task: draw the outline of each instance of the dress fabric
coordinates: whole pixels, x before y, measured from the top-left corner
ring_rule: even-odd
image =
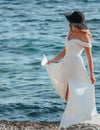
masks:
[[[66,128],[73,125],[80,123],[83,121],[90,120],[93,116],[97,115],[97,113],[95,101],[95,93],[94,84],[92,84],[86,70],[81,54],[83,52],[84,48],[84,46],[87,47],[92,47],[91,43],[87,43],[82,41],[78,39],[72,39],[68,41],[66,37],[65,43],[66,51],[66,53],[64,57],[60,62],[47,64],[47,59],[45,55],[41,63],[46,69],[50,78],[51,81],[56,91],[61,98],[65,99],[65,95],[67,90],[67,88],[69,88],[69,92],[67,104],[64,112],[60,123],[59,130],[62,128]]]

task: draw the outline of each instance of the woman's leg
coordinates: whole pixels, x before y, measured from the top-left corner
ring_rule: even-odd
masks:
[[[68,101],[69,89],[68,85],[67,84],[67,88],[65,96],[65,100]]]

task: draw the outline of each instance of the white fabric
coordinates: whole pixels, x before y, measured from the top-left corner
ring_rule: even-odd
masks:
[[[92,116],[97,115],[97,112],[95,104],[95,95],[94,84],[92,84],[88,75],[85,68],[84,63],[82,59],[81,54],[84,49],[83,46],[88,47],[92,47],[91,44],[92,43],[87,43],[77,39],[73,39],[69,41],[66,38],[65,45],[66,49],[66,53],[61,62],[55,63],[45,64],[47,63],[47,59],[45,55],[41,63],[46,69],[53,85],[55,89],[59,96],[65,99],[66,89],[67,91],[67,84],[69,88],[69,93],[67,105],[63,115],[60,123],[59,130],[62,128],[65,128],[76,124],[86,120],[90,120]]]

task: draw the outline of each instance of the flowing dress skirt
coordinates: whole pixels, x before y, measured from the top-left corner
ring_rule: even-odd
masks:
[[[93,117],[91,116],[97,115],[97,112],[95,102],[95,93],[94,86],[91,82],[88,76],[84,65],[82,59],[81,61],[81,57],[72,58],[70,62],[71,63],[70,65],[66,56],[65,56],[61,62],[55,63],[45,64],[47,63],[47,59],[45,55],[41,63],[46,69],[50,78],[51,81],[56,91],[61,98],[65,99],[65,95],[67,90],[67,86],[69,88],[69,92],[67,105],[62,117],[62,119],[60,123],[59,129],[68,127],[72,125],[77,124],[81,122],[87,120],[89,120]]]

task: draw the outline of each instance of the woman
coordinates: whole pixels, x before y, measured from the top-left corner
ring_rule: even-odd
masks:
[[[54,58],[54,59],[47,61],[46,57],[45,56],[42,62],[42,65],[44,65],[49,75],[53,85],[55,88],[57,92],[62,98],[66,100],[67,104],[67,106],[62,117],[62,118],[59,129],[68,127],[82,122],[82,121],[89,120],[95,115],[97,114],[97,112],[95,104],[94,84],[96,81],[94,74],[94,70],[91,49],[92,45],[91,44],[91,34],[89,31],[86,23],[84,14],[80,11],[74,11],[73,13],[69,14],[66,13],[65,16],[70,23],[69,25],[70,29],[68,36],[66,39],[64,48],[61,53]],[[85,53],[87,58],[89,70],[90,70],[90,79],[89,77],[86,70],[81,54],[83,51],[83,49]],[[62,59],[62,61],[57,63],[54,62],[56,62],[61,59]]]

